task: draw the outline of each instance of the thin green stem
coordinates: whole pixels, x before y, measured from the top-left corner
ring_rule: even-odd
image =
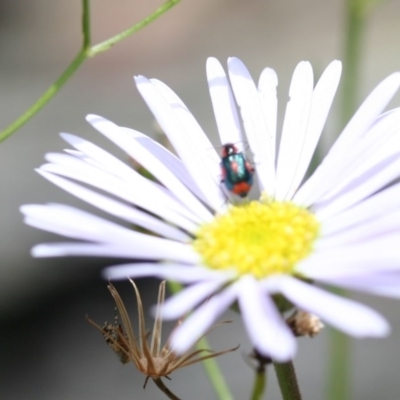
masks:
[[[251,396],[250,400],[260,400],[263,396],[266,390],[267,380],[267,367],[271,364],[272,360],[268,357],[262,355],[254,348],[251,357],[257,363],[257,367],[255,369],[255,377]]]
[[[350,337],[334,329],[330,329],[329,336],[328,371],[327,393],[326,400],[335,400],[339,399],[344,400],[350,400],[352,397],[351,392],[351,341]],[[345,297],[346,291],[337,289],[334,292]]]
[[[0,142],[4,140],[30,120],[34,115],[38,112],[55,96],[62,87],[85,60],[87,58],[84,52],[81,51],[67,68],[61,75],[39,98],[34,104],[19,117],[2,131],[0,134]]]
[[[366,23],[366,18],[371,8],[372,2],[363,0],[347,0],[346,3],[344,56],[343,59],[343,73],[342,106],[340,118],[342,127],[348,122],[356,109],[358,101],[361,64],[362,46]],[[350,338],[342,333],[335,330],[330,330],[330,336],[328,366],[327,393],[326,398],[329,400],[337,400],[335,399],[347,400],[351,400],[351,363]],[[336,292],[345,296],[345,291]]]
[[[352,398],[351,393],[351,343],[350,338],[337,330],[332,329],[330,330],[329,357],[328,371],[329,377],[327,391],[327,400],[349,400]]]
[[[93,56],[99,53],[107,50],[114,45],[124,39],[128,37],[147,26],[166,12],[171,8],[180,2],[180,0],[168,0],[154,12],[147,17],[142,20],[138,23],[111,38],[92,47],[90,52],[90,56]]]
[[[378,5],[384,2],[384,0],[346,0],[345,17],[345,38],[344,42],[342,94],[343,98],[341,103],[342,107],[341,114],[341,122],[344,126],[348,122],[356,109],[358,100],[359,90],[360,75],[363,45],[363,41],[368,17]]]
[[[0,142],[4,140],[21,127],[46,105],[58,92],[80,66],[87,58],[87,50],[90,46],[90,19],[89,0],[82,0],[82,31],[83,35],[82,46],[78,54],[55,82],[44,92],[34,104],[19,117],[1,132],[0,133]]]
[[[88,0],[82,0],[82,29],[83,37],[82,46],[78,54],[57,80],[44,92],[34,104],[13,122],[2,131],[0,133],[0,142],[4,140],[20,128],[26,123],[48,103],[60,90],[64,85],[74,74],[87,58],[92,57],[108,49],[115,44],[142,29],[158,18],[179,2],[181,0],[168,0],[154,12],[144,19],[121,33],[97,45],[91,47],[90,7]]]
[[[83,42],[83,46],[82,44],[83,49],[89,49],[91,45],[91,38],[90,17],[90,5],[89,0],[81,0],[83,1],[82,6],[82,28]]]
[[[266,372],[265,368],[261,369],[256,369],[255,378],[252,392],[251,396],[251,400],[258,400],[262,399],[266,389],[267,379]]]
[[[362,41],[365,29],[365,13],[362,6],[364,3],[359,0],[347,0],[346,5],[346,11],[345,44],[343,62],[343,86],[342,93],[343,97],[341,115],[341,123],[346,124],[356,109],[358,97],[360,67],[362,50]]]
[[[292,362],[285,363],[274,363],[274,366],[277,377],[283,400],[301,400],[301,396],[295,372],[294,366]],[[338,400],[339,398],[335,399]]]
[[[216,394],[218,399],[223,400],[232,400],[234,399],[225,380],[225,379],[221,372],[215,359],[211,358],[206,360],[202,361],[202,363],[208,378]],[[196,343],[196,348],[200,350],[206,350],[210,349],[210,345],[205,337],[203,337]],[[176,282],[172,282],[168,281],[168,285],[169,289],[172,293],[177,293],[182,289],[182,285]]]
[[[215,391],[218,399],[223,400],[232,400],[234,399],[226,382],[219,368],[215,358],[211,358],[203,361],[202,363],[209,380]],[[196,349],[211,349],[207,339],[203,336],[196,345]]]

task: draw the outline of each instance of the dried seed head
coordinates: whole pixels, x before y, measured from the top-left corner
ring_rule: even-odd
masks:
[[[240,346],[218,352],[214,352],[210,350],[197,350],[179,355],[175,354],[170,347],[170,340],[168,339],[163,347],[161,344],[161,338],[162,322],[160,309],[164,302],[165,294],[165,281],[161,282],[159,289],[157,308],[156,316],[151,337],[150,344],[148,339],[150,335],[145,329],[145,322],[142,301],[138,290],[134,282],[130,280],[135,292],[138,305],[138,336],[135,336],[133,327],[123,302],[114,286],[110,283],[108,287],[115,301],[117,310],[114,325],[107,322],[101,327],[87,317],[88,322],[97,328],[103,335],[107,343],[118,356],[123,364],[132,361],[138,370],[146,376],[146,382],[151,377],[160,389],[163,384],[160,380],[161,377],[166,377],[174,371],[183,367],[236,350]],[[118,318],[118,313],[121,319],[121,325]],[[178,326],[182,321],[181,320],[177,322]]]

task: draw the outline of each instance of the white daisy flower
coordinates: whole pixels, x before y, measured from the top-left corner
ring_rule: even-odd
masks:
[[[249,338],[258,352],[280,362],[290,360],[296,352],[296,340],[277,307],[276,295],[280,294],[298,309],[317,315],[323,321],[354,337],[381,337],[389,334],[389,325],[383,317],[368,307],[316,287],[313,283],[320,283],[393,297],[400,297],[400,185],[392,183],[400,176],[400,109],[381,114],[400,86],[400,72],[389,76],[368,97],[353,117],[316,171],[305,181],[305,176],[328,114],[341,75],[341,63],[335,60],[327,68],[314,88],[311,64],[303,61],[296,67],[291,84],[279,148],[276,152],[277,124],[276,73],[267,67],[256,85],[242,62],[235,57],[228,60],[229,79],[217,60],[212,58],[207,61],[207,73],[212,103],[222,145],[235,144],[240,155],[243,141],[249,144],[260,192],[257,201],[242,201],[226,193],[221,184],[221,158],[196,120],[175,93],[160,81],[139,76],[135,80],[139,91],[176,151],[176,156],[144,134],[117,125],[99,116],[89,115],[86,120],[152,174],[156,181],[146,179],[126,164],[90,142],[70,134],[61,135],[74,149],[62,154],[47,153],[47,162],[37,172],[64,190],[129,224],[123,226],[69,206],[55,204],[22,206],[26,224],[78,240],[74,242],[42,244],[32,248],[35,257],[78,255],[133,258],[135,263],[109,267],[104,274],[111,279],[150,276],[182,282],[187,287],[166,302],[163,309],[163,318],[174,319],[193,311],[172,337],[172,347],[180,353],[187,351],[215,322],[226,309],[237,301]],[[245,183],[250,183],[251,168],[244,163],[240,172],[231,161],[233,176],[247,171]],[[228,175],[224,184],[231,190],[234,183]],[[129,223],[143,228],[141,232],[131,230]]]

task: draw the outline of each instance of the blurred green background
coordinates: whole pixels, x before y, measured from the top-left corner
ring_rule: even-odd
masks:
[[[283,115],[292,71],[300,60],[312,61],[316,78],[332,59],[342,59],[345,35],[345,0],[183,0],[180,4],[147,28],[108,51],[86,62],[61,92],[37,116],[0,146],[0,398],[13,400],[26,399],[56,400],[97,399],[163,399],[151,381],[143,392],[143,377],[130,366],[122,366],[105,344],[102,337],[83,319],[86,313],[100,323],[113,319],[113,301],[99,275],[100,269],[116,260],[63,259],[33,260],[28,252],[34,244],[58,239],[52,235],[24,226],[17,207],[26,203],[64,202],[95,211],[38,176],[33,170],[44,162],[43,154],[67,147],[58,136],[59,132],[76,133],[119,154],[84,121],[87,113],[98,113],[122,125],[129,126],[148,134],[154,135],[154,122],[134,87],[132,76],[140,74],[161,79],[181,96],[217,146],[216,129],[206,83],[205,64],[207,56],[215,56],[225,63],[228,56],[238,56],[244,61],[256,79],[265,66],[273,67],[279,75],[279,113]],[[81,41],[80,24],[82,3],[56,0],[0,0],[0,129],[4,128],[22,113],[59,75],[79,50]],[[393,327],[392,335],[386,340],[353,341],[354,399],[365,400],[400,398],[400,314],[398,302],[358,295],[356,297],[376,308],[388,317]],[[385,1],[368,17],[361,52],[359,103],[381,79],[400,68],[400,1]],[[252,370],[245,362],[251,349],[240,321],[236,320],[233,325],[222,327],[211,335],[211,343],[216,350],[242,343],[239,350],[218,360],[237,399],[248,398],[253,378]],[[102,41],[128,27],[154,10],[161,2],[157,0],[92,0],[93,44]],[[299,354],[295,360],[300,384],[305,399],[323,399],[327,354],[327,335],[324,331],[317,339],[300,339]],[[193,366],[172,375],[171,389],[184,399],[199,400],[215,398],[201,366]],[[322,142],[322,151],[327,148],[342,127],[338,120],[340,95],[335,101]],[[143,279],[139,282],[147,307],[155,303],[158,283]],[[134,297],[128,283],[119,283],[118,287],[134,313]],[[271,369],[269,398],[278,400],[279,396]],[[392,105],[398,107],[400,99],[398,95]]]

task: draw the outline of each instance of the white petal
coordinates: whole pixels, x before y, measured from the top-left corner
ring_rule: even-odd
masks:
[[[148,150],[159,159],[167,166],[169,170],[173,171],[179,178],[195,195],[201,199],[206,202],[206,199],[186,169],[182,161],[167,149],[151,138],[139,132],[129,128],[123,128],[127,133],[133,137],[140,143]]]
[[[274,283],[282,294],[290,301],[301,309],[315,314],[324,321],[352,336],[360,338],[367,337],[383,337],[389,334],[390,328],[386,320],[380,314],[368,307],[348,299],[343,298],[291,277],[285,276],[280,276]]]
[[[400,127],[400,109],[396,109],[381,115],[364,136],[358,141],[357,146],[353,147],[343,154],[340,166],[336,170],[339,175],[339,180],[336,176],[336,184],[329,189],[325,195],[318,199],[318,202],[323,202],[342,190],[345,187],[369,170],[377,166],[392,155],[398,153],[400,149],[398,135]]]
[[[298,64],[294,72],[290,87],[289,94],[290,99],[287,105],[282,132],[277,163],[277,170],[276,199],[281,200],[287,198],[291,189],[295,172],[298,167],[303,149],[309,121],[312,101],[313,85],[313,71],[310,63],[302,61]]]
[[[126,221],[156,233],[163,237],[186,242],[190,240],[190,237],[186,234],[173,226],[169,225],[158,219],[133,207],[107,197],[69,181],[60,177],[39,170],[38,172],[47,179],[64,190],[85,201],[110,214],[118,217]]]
[[[206,65],[208,84],[216,121],[220,138],[222,144],[233,143],[243,152],[243,138],[241,130],[240,123],[230,85],[225,73],[221,65],[217,59],[211,57],[207,59]]]
[[[303,147],[302,147],[297,167],[293,168],[294,172],[292,181],[286,198],[291,198],[300,185],[308,168],[321,134],[333,100],[339,83],[342,67],[340,61],[335,60],[327,67],[316,85],[312,95],[312,101],[307,128],[305,134]]]
[[[293,335],[277,310],[273,302],[267,293],[261,289],[260,285],[252,276],[245,276],[240,281],[240,285],[238,301],[244,323],[249,336],[256,349],[262,354],[270,357],[274,360],[280,362],[285,362],[292,359],[296,351],[296,342]]]
[[[226,277],[222,277],[222,278],[210,280],[192,285],[189,287],[184,289],[178,293],[166,300],[161,310],[162,318],[168,320],[180,318],[192,310],[201,303],[207,300],[212,295],[218,291],[227,281]]]
[[[47,205],[26,205],[19,208],[25,216],[25,223],[40,229],[76,239],[100,243],[100,245],[87,245],[88,252],[103,248],[117,250],[107,254],[115,256],[124,256],[137,258],[156,259],[167,259],[185,262],[198,261],[198,256],[189,245],[136,232],[101,218],[72,207],[55,204]],[[49,252],[63,252],[70,254],[83,255],[82,250],[85,245],[77,244],[55,244],[49,246]],[[37,246],[35,255],[43,251],[46,245]],[[73,253],[73,249],[77,249],[78,253]],[[103,252],[97,255],[104,255]]]
[[[188,140],[189,147],[185,146],[185,150],[182,156],[187,162],[187,167],[197,185],[202,189],[210,204],[215,210],[219,210],[224,204],[226,200],[221,190],[219,158],[208,137],[184,103],[169,87],[162,82],[152,78],[150,81],[162,95],[169,105],[172,112],[181,126],[185,129]],[[183,142],[181,136],[175,132],[175,141]],[[218,165],[214,164],[217,159]]]
[[[47,205],[25,205],[20,208],[21,212],[25,215],[25,221],[28,225],[61,235],[73,238],[92,242],[115,243],[127,236],[136,235],[137,233],[106,220],[73,207],[59,204],[49,204]]]
[[[277,121],[278,106],[277,93],[278,78],[276,72],[270,68],[265,68],[262,72],[259,79],[258,88],[259,96],[263,112],[268,129],[271,134],[266,137],[271,142],[269,146],[271,150],[271,156],[275,163],[276,155],[275,153],[276,149]]]
[[[372,168],[368,171],[364,171],[364,174],[350,183],[348,187],[343,189],[343,191],[333,198],[322,204],[317,204],[315,207],[315,214],[321,219],[325,219],[349,208],[357,204],[375,193],[399,177],[400,173],[400,151],[399,154],[394,155],[381,163],[381,164]]]
[[[209,221],[213,218],[211,213],[203,205],[174,174],[173,172],[166,168],[164,164],[130,135],[126,133],[125,129],[120,127],[105,119],[99,116],[89,114],[86,118],[93,126],[96,129],[117,145],[153,175],[179,199],[181,203],[192,210],[204,222]]]
[[[319,279],[319,277],[336,276],[339,274],[350,274],[363,272],[368,273],[372,271],[396,271],[400,270],[400,248],[398,245],[399,240],[397,236],[389,236],[378,240],[374,240],[355,245],[353,244],[321,250],[316,249],[315,253],[307,258],[299,262],[296,266],[296,272],[311,279]]]
[[[323,230],[321,234],[323,236],[327,236],[344,231],[350,228],[368,224],[384,216],[390,215],[397,212],[400,208],[400,184],[396,184],[372,196],[353,207],[333,217],[323,221],[322,228]],[[321,216],[317,217],[321,220]]]
[[[378,85],[361,106],[347,125],[323,161],[312,176],[308,179],[295,195],[295,201],[302,204],[309,206],[322,196],[326,190],[334,185],[331,178],[338,175],[338,169],[340,168],[344,154],[353,154],[347,152],[352,149],[357,141],[372,125],[379,115],[384,109],[398,89],[400,84],[400,73],[396,73],[391,75]]]
[[[70,154],[83,159],[86,161],[92,160],[92,165],[96,165],[97,167],[121,177],[131,174],[132,168],[114,156],[98,146],[78,136],[67,133],[61,133],[60,135],[65,141],[78,150],[78,152],[74,150],[65,150]],[[86,155],[86,158],[81,157]]]
[[[46,157],[49,161],[68,167],[69,175],[63,174],[63,175],[95,186],[136,204],[158,215],[159,204],[176,211],[192,220],[200,221],[191,211],[182,206],[182,203],[177,201],[166,192],[165,188],[160,185],[145,178],[132,168],[94,144],[74,135],[68,134],[61,134],[62,138],[79,150],[84,153],[87,157],[78,159],[59,154],[47,154]],[[62,175],[61,171],[54,171],[47,169],[50,173],[51,171]],[[96,177],[100,178],[96,181],[96,184],[91,182]],[[81,177],[85,170],[85,181]],[[116,191],[116,186],[120,186],[120,190]],[[156,207],[153,206],[156,199]],[[138,203],[132,199],[137,199]]]
[[[216,154],[211,143],[193,116],[184,104],[174,92],[161,82],[156,80],[149,80],[144,77],[140,76],[134,78],[138,89],[163,130],[165,132],[176,151],[199,188],[204,194],[208,200],[210,206],[217,210],[225,203],[225,198],[221,190],[219,183],[220,170],[219,169],[219,158]]]
[[[361,272],[359,275],[351,274],[342,274],[337,276],[323,277],[320,281],[327,284],[348,289],[356,290],[372,294],[396,298],[400,298],[400,276],[399,272],[395,273],[390,273],[378,272],[369,274],[365,274],[365,272]]]
[[[238,59],[234,57],[228,59],[228,63],[229,75],[236,101],[240,109],[243,123],[253,156],[258,178],[260,182],[261,189],[270,194],[274,193],[275,183],[275,169],[274,150],[272,150],[272,146],[275,141],[274,137],[276,133],[270,131],[264,115],[261,100],[256,86],[244,64]]]
[[[114,176],[97,169],[82,161],[62,154],[57,154],[50,158],[57,164],[46,164],[42,166],[39,171],[47,180],[46,172],[63,176],[91,185],[99,189],[103,190],[128,202],[134,204],[163,218],[192,233],[196,232],[198,228],[198,223],[192,222],[193,215],[184,208],[166,193],[160,189],[158,185],[137,174],[132,176],[132,179],[128,182],[122,182]]]
[[[338,248],[354,244],[368,245],[371,241],[383,239],[384,236],[389,237],[395,236],[397,240],[400,239],[399,230],[400,232],[400,209],[396,212],[389,213],[374,221],[368,221],[368,223],[360,224],[347,229],[343,232],[329,236],[323,235],[324,236],[323,240],[319,241],[317,249],[319,250],[323,249]]]
[[[202,335],[215,323],[217,319],[234,301],[237,294],[235,284],[233,284],[218,294],[213,296],[209,301],[202,305],[187,318],[171,335],[171,348],[179,354],[183,353],[191,348]]]
[[[129,247],[125,244],[121,246],[117,244],[112,244],[61,243],[46,243],[34,246],[31,251],[32,257],[54,257],[77,256],[104,257],[143,259],[141,260],[151,259],[149,260],[158,259],[162,260],[166,259],[184,263],[196,263],[199,261],[197,255],[188,248],[182,250],[174,249],[170,249],[159,247],[154,251],[154,245],[143,246],[138,240],[138,246]]]
[[[134,263],[130,264],[126,264],[111,266],[102,271],[103,278],[110,279],[126,279],[126,277],[137,278],[150,276],[182,283],[193,283],[217,279],[223,279],[227,280],[232,277],[232,273],[223,273],[214,271],[202,266],[180,264],[168,263],[156,264],[158,263]]]

